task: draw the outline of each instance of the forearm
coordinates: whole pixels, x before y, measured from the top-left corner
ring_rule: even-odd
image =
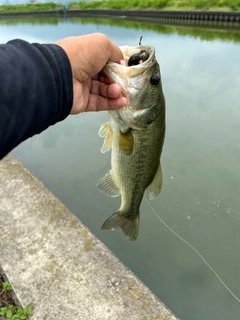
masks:
[[[41,132],[50,126],[66,118],[69,114],[71,110],[73,101],[73,90],[71,66],[67,56],[63,49],[55,45],[48,45],[30,44],[21,40],[14,40],[5,45],[0,45],[0,74],[1,78],[0,93],[0,159],[20,143],[33,135]]]

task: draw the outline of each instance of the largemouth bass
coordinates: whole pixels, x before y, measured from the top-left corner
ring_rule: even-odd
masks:
[[[118,211],[108,218],[102,226],[102,229],[114,229],[120,227],[126,236],[131,240],[136,240],[139,230],[139,209],[145,190],[148,199],[153,199],[160,193],[162,184],[162,175],[160,162],[160,158],[164,141],[165,129],[165,101],[162,89],[160,72],[160,68],[155,56],[155,51],[153,47],[147,46],[141,46],[133,47],[125,46],[120,48],[125,59],[119,64],[110,62],[104,67],[104,71],[111,81],[118,83],[121,87],[122,94],[128,98],[128,105],[121,109],[114,111],[109,111],[109,122],[102,124],[98,134],[105,139],[101,151],[103,153],[112,149],[111,162],[111,170],[99,181],[98,186],[99,190],[108,195],[114,197],[121,195],[121,205]]]

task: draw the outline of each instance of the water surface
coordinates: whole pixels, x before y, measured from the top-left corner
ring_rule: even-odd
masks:
[[[17,37],[31,41],[50,42],[69,35],[76,35],[94,32],[103,32],[119,45],[137,45],[142,34],[144,45],[150,44],[156,48],[157,58],[161,67],[163,86],[167,104],[167,127],[166,138],[162,156],[163,186],[161,195],[151,203],[156,213],[176,232],[198,250],[237,296],[240,297],[240,200],[240,172],[239,168],[240,150],[240,32],[233,30],[211,29],[164,25],[145,22],[104,19],[54,18],[1,19],[0,24],[1,43]],[[97,182],[110,168],[110,154],[101,154],[100,149],[103,141],[98,135],[99,126],[107,120],[107,112],[95,114],[84,114],[73,116],[25,142],[15,149],[14,154],[85,224],[179,317],[186,320],[239,320],[240,310],[240,303],[236,301],[194,251],[176,237],[156,217],[145,200],[141,207],[141,222],[139,236],[136,242],[131,242],[126,239],[121,230],[109,231],[100,230],[105,219],[119,208],[120,199],[106,197],[96,189]]]

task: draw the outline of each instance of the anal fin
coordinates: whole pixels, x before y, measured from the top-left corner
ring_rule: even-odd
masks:
[[[116,197],[120,195],[120,191],[119,190],[114,182],[112,175],[113,175],[112,171],[110,171],[101,179],[100,180],[97,185],[98,189],[105,194],[112,197]]]
[[[152,181],[146,189],[146,193],[148,200],[151,200],[158,196],[159,192],[160,193],[162,186],[162,176],[161,165],[159,162],[159,166]]]

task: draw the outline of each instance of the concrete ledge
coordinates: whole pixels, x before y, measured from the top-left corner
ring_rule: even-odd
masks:
[[[0,263],[13,287],[18,299],[24,308],[32,300],[34,304],[34,314],[30,319],[41,320],[105,320],[109,319],[114,320],[151,320],[155,319],[164,320],[177,319],[155,295],[129,270],[55,197],[12,155],[8,155],[0,164]]]

